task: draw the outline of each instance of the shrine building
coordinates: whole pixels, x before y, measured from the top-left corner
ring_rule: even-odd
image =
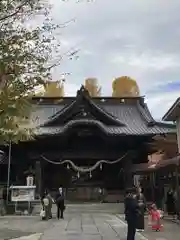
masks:
[[[133,182],[132,175],[130,170],[133,164],[144,163],[148,161],[148,155],[157,151],[153,143],[153,137],[159,135],[165,135],[171,133],[175,133],[175,126],[172,124],[164,123],[155,121],[152,116],[143,97],[90,97],[89,93],[83,85],[77,92],[76,97],[46,97],[38,96],[31,98],[33,110],[31,116],[30,123],[34,130],[34,139],[27,142],[12,145],[11,158],[11,170],[10,183],[15,185],[20,184],[26,184],[26,174],[33,174],[35,178],[36,191],[40,195],[46,188],[53,192],[61,186],[67,190],[67,198],[78,198],[83,198],[89,200],[94,199],[98,187],[107,191],[123,191],[127,186],[132,186]],[[2,165],[0,177],[1,182],[6,182],[7,174],[7,160]]]

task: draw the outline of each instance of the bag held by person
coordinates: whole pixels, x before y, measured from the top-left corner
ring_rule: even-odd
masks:
[[[42,208],[40,212],[40,216],[42,219],[45,218],[45,212],[43,208]]]

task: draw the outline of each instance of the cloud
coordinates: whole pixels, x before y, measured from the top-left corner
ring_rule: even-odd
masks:
[[[178,92],[179,94],[180,88],[180,81],[172,81],[168,82],[164,84],[163,83],[163,82],[160,84],[155,87],[157,88],[151,89],[147,92],[149,93],[147,94],[160,94],[158,93],[165,94],[163,93],[173,94],[174,92]]]
[[[161,119],[163,116],[172,105],[177,98],[179,97],[179,91],[175,91],[170,93],[168,92],[160,93],[149,95],[148,95],[147,99],[147,103],[151,112],[152,112],[155,118],[161,120]]]
[[[67,95],[75,94],[77,90],[87,77],[97,77],[102,87],[102,95],[111,95],[112,91],[111,89],[112,79],[119,76],[126,75],[136,79],[141,91],[141,94],[146,96],[149,106],[155,118],[161,118],[166,110],[178,96],[178,91],[174,91],[173,87],[168,87],[168,84],[176,84],[180,76],[180,44],[179,46],[180,30],[179,26],[180,18],[179,10],[180,8],[180,0],[171,1],[167,0],[153,0],[149,1],[139,0],[112,0],[108,1],[100,0],[95,0],[89,3],[85,0],[78,3],[74,0],[68,1],[64,1],[50,0],[53,5],[52,14],[55,22],[59,24],[68,23],[66,27],[60,29],[57,35],[62,44],[62,51],[66,51],[69,47],[79,49],[79,59],[68,60],[64,60],[60,66],[53,71],[53,79],[58,80],[62,72],[68,72],[72,73],[66,79],[65,89]],[[161,90],[163,85],[164,91]],[[68,21],[74,19],[76,21]]]
[[[79,84],[77,84],[67,83],[65,86],[66,95],[71,96],[77,95],[76,94],[76,93],[78,89],[79,88],[80,88]]]
[[[143,69],[148,69],[163,70],[169,68],[171,69],[172,68],[180,67],[180,59],[176,59],[178,58],[175,56],[168,55],[166,56],[165,54],[159,55],[155,54],[157,55],[150,54],[147,52],[145,52],[140,55],[135,54],[133,55],[122,57],[124,56],[118,56],[113,59],[112,58],[112,62],[119,64],[120,64],[124,63],[128,65],[137,67]]]

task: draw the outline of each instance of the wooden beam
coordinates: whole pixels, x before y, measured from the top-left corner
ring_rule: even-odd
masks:
[[[37,196],[40,197],[42,192],[42,176],[41,163],[40,161],[36,161],[35,166],[35,176],[36,192]]]

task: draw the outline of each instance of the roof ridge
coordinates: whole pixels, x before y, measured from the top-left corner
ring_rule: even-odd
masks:
[[[165,128],[165,126],[169,127],[173,127],[172,128],[176,125],[172,123],[166,123],[161,121],[155,120],[150,112],[149,107],[148,109],[147,103],[144,103],[145,110],[147,111],[149,115],[152,119],[153,123],[160,126],[164,126]]]
[[[147,121],[147,125],[150,127],[154,126],[154,125],[158,126],[167,127],[173,128],[176,126],[173,124],[160,122],[160,121],[155,120],[151,114],[147,105],[147,103],[138,103],[137,106],[138,104],[138,109],[139,109],[141,114],[146,121]],[[148,116],[143,112],[146,111],[146,113],[150,116]]]
[[[152,126],[155,125],[156,122],[152,116],[148,108],[147,104],[143,102],[143,104],[141,101],[141,104],[138,100],[137,105],[137,109],[139,110],[140,114],[145,121],[146,121],[148,126]],[[145,114],[145,110],[146,112],[147,114]],[[148,116],[146,115],[148,114]]]
[[[173,114],[173,113],[178,106],[179,106],[180,102],[180,98],[179,96],[176,100],[171,106],[168,110],[164,115],[162,118],[162,120],[167,121],[173,121],[176,119],[169,119]]]
[[[76,105],[79,106],[82,99],[84,99],[89,103],[92,108],[95,108],[95,110],[106,116],[109,120],[113,122],[114,125],[123,126],[125,126],[125,124],[123,123],[116,117],[107,112],[107,111],[96,104],[90,97],[87,91],[83,88],[79,89],[81,90],[78,90],[76,98],[71,104],[67,105],[62,109],[54,114],[54,115],[50,117],[48,121],[41,125],[41,127],[49,126],[52,122],[57,120],[60,115],[62,116],[63,115],[67,114],[68,110],[70,112]]]

